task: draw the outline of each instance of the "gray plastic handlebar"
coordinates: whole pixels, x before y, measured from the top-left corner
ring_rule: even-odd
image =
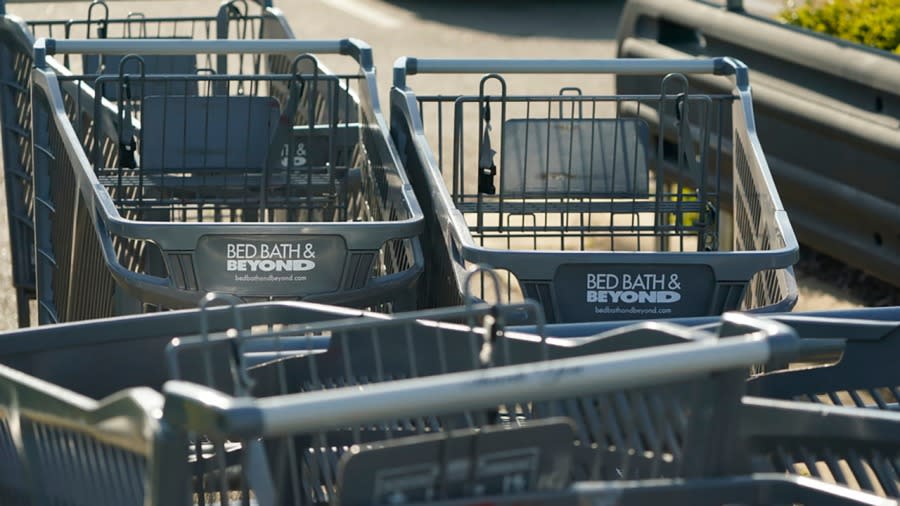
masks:
[[[220,54],[243,53],[277,54],[324,53],[349,55],[355,59],[365,69],[372,69],[372,56],[371,47],[366,43],[357,39],[319,40],[267,39],[263,40],[182,40],[148,39],[71,39],[59,40],[51,38],[42,38],[35,41],[34,54],[36,64],[42,67],[46,56],[58,54],[83,53],[110,54],[195,55],[201,53]]]
[[[734,64],[726,58],[702,59],[592,59],[588,60],[582,59],[422,59],[411,57],[401,57],[394,63],[394,85],[399,88],[404,88],[406,84],[406,76],[427,73],[586,73],[645,74],[660,74],[673,73],[730,75],[734,73]]]

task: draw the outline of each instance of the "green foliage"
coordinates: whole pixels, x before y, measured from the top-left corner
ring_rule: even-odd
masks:
[[[784,22],[851,41],[900,54],[900,0],[833,0],[812,2],[807,0],[805,4],[795,7],[790,4],[786,10],[781,13],[780,18]]]

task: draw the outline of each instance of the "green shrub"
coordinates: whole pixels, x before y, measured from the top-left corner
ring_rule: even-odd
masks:
[[[900,54],[900,0],[833,0],[812,2],[807,0],[805,4],[797,7],[790,5],[780,14],[780,19],[787,23],[855,42]]]

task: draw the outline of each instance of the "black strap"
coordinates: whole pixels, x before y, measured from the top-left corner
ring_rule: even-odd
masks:
[[[483,134],[479,148],[479,161],[478,192],[482,194],[487,194],[492,195],[496,194],[496,188],[493,181],[497,171],[494,161],[494,155],[497,153],[492,149],[490,135],[491,130],[490,117],[490,110],[489,99],[486,99],[486,103],[482,110],[482,120],[484,124]]]
[[[290,92],[288,101],[280,112],[277,125],[273,131],[271,138],[265,166],[266,170],[290,168],[290,153],[288,153],[287,163],[282,163],[282,147],[290,144],[294,121],[303,91],[305,83],[298,75],[289,85]]]
[[[291,157],[289,151],[284,164],[282,164],[282,148],[290,143],[294,120],[303,90],[305,84],[298,74],[295,79],[290,82],[290,93],[287,103],[280,113],[277,124],[272,134],[266,159],[262,171],[262,186],[260,194],[259,217],[262,221],[267,221],[268,197],[269,182],[272,171],[288,170],[291,166]]]
[[[132,106],[131,102],[132,96],[130,79],[127,75],[123,78],[121,86],[122,106],[119,112],[120,116],[119,127],[119,146],[118,167],[121,169],[133,169],[137,167],[135,154],[136,148],[136,143],[132,121]]]

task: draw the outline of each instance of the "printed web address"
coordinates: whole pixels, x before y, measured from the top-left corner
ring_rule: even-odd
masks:
[[[244,282],[283,282],[288,281],[299,282],[308,280],[306,276],[301,276],[289,275],[285,276],[267,275],[235,275],[235,281]]]
[[[632,307],[628,308],[616,307],[595,307],[595,314],[668,314],[672,313],[672,308],[659,308],[655,307],[651,308],[642,308]]]

